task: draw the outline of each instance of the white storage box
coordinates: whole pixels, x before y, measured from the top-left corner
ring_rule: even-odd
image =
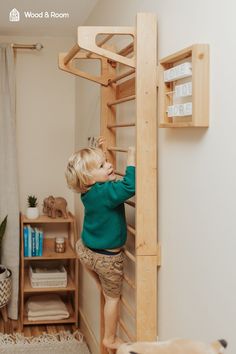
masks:
[[[32,288],[46,288],[53,287],[57,288],[62,287],[66,287],[67,285],[67,272],[64,266],[63,265],[53,266],[52,265],[48,266],[43,265],[43,266],[30,265],[29,268],[29,276]]]

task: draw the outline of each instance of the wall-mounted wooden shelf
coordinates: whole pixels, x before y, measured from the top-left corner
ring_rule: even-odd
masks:
[[[196,44],[189,47],[167,57],[159,61],[158,79],[159,85],[158,95],[159,97],[159,127],[163,128],[205,127],[209,127],[209,45],[205,44]]]

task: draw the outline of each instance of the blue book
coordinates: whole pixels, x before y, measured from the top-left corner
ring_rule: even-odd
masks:
[[[28,235],[28,256],[31,257],[32,255],[32,237],[31,233],[32,233],[31,231],[32,229],[30,225],[27,225]]]
[[[24,257],[27,257],[28,255],[28,230],[27,226],[24,226],[23,233],[23,243],[24,253]]]
[[[39,229],[37,228],[35,228],[35,234],[36,248],[36,256],[39,256]]]
[[[43,231],[41,230],[39,230],[39,256],[42,256],[43,254],[43,236],[44,238],[43,234]]]
[[[32,245],[32,256],[36,256],[36,236],[35,229],[33,228],[31,229]]]

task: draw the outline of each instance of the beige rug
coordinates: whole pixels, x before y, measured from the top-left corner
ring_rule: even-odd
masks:
[[[11,335],[5,334],[0,334],[0,353],[3,354],[54,354],[90,354],[90,353],[86,344],[83,340],[83,335],[77,331],[72,334],[68,332],[62,332],[55,334],[43,334],[37,337],[25,337],[21,334],[17,333]]]

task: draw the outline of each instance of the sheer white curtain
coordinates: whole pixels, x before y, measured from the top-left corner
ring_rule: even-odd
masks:
[[[2,251],[2,258],[1,263],[10,268],[13,274],[13,293],[8,308],[8,316],[13,319],[18,319],[18,296],[19,274],[19,207],[18,184],[18,175],[16,149],[16,133],[15,110],[15,72],[14,55],[13,50],[10,44],[0,44],[0,221],[8,214],[8,220],[6,232],[3,240]]]

